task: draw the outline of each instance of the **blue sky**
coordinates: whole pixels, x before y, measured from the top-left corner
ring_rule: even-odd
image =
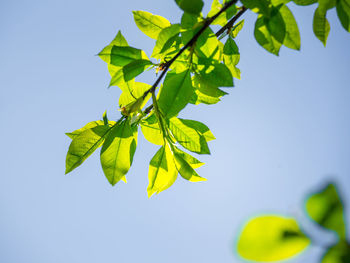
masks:
[[[8,263],[133,262],[243,262],[234,253],[234,242],[242,224],[253,215],[264,213],[277,213],[296,217],[316,236],[324,238],[326,234],[306,220],[303,214],[304,197],[328,180],[335,179],[348,206],[345,221],[350,222],[350,148],[349,103],[350,35],[341,27],[334,9],[327,15],[332,25],[326,49],[312,34],[312,16],[315,6],[303,8],[290,4],[301,31],[302,48],[300,52],[282,48],[279,58],[269,54],[256,43],[252,33],[255,20],[255,14],[244,14],[245,26],[237,41],[240,49],[242,78],[219,104],[212,106],[186,107],[180,117],[202,121],[210,127],[217,139],[210,143],[211,156],[200,156],[207,164],[198,172],[209,181],[202,183],[190,183],[179,178],[170,189],[148,200],[146,192],[148,164],[157,148],[144,140],[141,132],[133,166],[128,175],[128,184],[120,183],[112,188],[104,177],[99,161],[99,155],[95,154],[70,175],[64,175],[65,157],[70,141],[63,133],[79,128],[89,121],[100,119],[106,109],[112,119],[118,118],[117,101],[120,91],[115,87],[108,89],[109,77],[105,63],[95,56],[121,30],[131,46],[142,48],[150,55],[154,41],[141,33],[133,22],[131,10],[144,10],[167,17],[173,24],[179,22],[181,12],[172,0],[132,1],[87,0],[37,1],[12,0],[0,2],[0,71],[0,102],[2,149],[0,153],[2,168],[0,188],[0,262]],[[291,262],[316,262],[323,249],[314,246]],[[150,84],[154,81],[155,75],[147,74],[142,80]],[[211,1],[205,1],[207,11]]]

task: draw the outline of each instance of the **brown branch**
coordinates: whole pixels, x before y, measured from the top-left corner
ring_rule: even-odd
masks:
[[[216,33],[217,38],[219,36],[227,30],[231,28],[234,24],[247,9],[245,6],[242,6],[241,10],[224,26],[219,30]]]

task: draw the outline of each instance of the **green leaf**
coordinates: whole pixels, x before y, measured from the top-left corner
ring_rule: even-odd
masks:
[[[270,33],[274,38],[277,41],[282,44],[283,44],[285,39],[286,33],[286,25],[281,14],[279,10],[280,8],[273,7],[272,9],[271,16],[270,18],[265,18],[265,19],[267,22],[267,27]]]
[[[254,34],[255,38],[260,45],[265,49],[270,52],[278,56],[281,45],[281,43],[275,39],[275,37],[271,35],[267,27],[265,20],[263,16],[259,16],[255,24]]]
[[[162,29],[163,29],[170,26],[170,22],[166,19],[160,16],[151,14],[151,13],[144,11],[133,11],[134,19],[137,26],[142,32],[148,36],[153,39],[157,39],[158,36]]]
[[[227,93],[221,90],[217,87],[212,85],[206,81],[202,79],[199,75],[195,75],[193,78],[192,82],[194,87],[195,87],[195,92],[192,97],[190,103],[197,104],[201,103],[208,104],[214,104],[218,102],[219,102],[221,97],[227,94]]]
[[[121,68],[116,69],[116,70],[112,76],[109,86],[117,86],[134,79],[137,76],[145,71],[149,66],[154,64],[152,62],[148,60],[141,59],[139,60],[135,60],[133,61]]]
[[[148,84],[139,82],[131,82],[133,83],[128,82],[129,85],[120,85],[120,87],[123,91],[119,98],[119,107],[122,107],[134,102],[138,99],[143,96],[146,91],[152,87]],[[140,106],[142,109],[147,102],[150,97],[150,94],[148,94]]]
[[[98,54],[100,58],[104,61],[109,64],[110,62],[110,56],[107,55],[107,56],[103,54],[110,54],[111,51],[113,46],[128,46],[128,44],[126,40],[121,33],[119,30],[116,36],[111,43],[104,48],[103,49],[99,54]]]
[[[142,120],[141,125],[141,129],[144,136],[148,141],[154,144],[159,145],[164,145],[164,140],[163,135],[160,128],[159,127],[159,123],[153,111],[148,117]]]
[[[341,239],[345,239],[346,237],[344,218],[343,206],[337,190],[334,184],[329,184],[318,192],[313,194],[307,199],[306,204],[306,210],[308,215],[315,221],[322,226],[328,229],[333,230],[338,234]]]
[[[297,23],[292,13],[289,8],[285,5],[283,5],[279,10],[285,24],[286,30],[285,37],[283,43],[283,44],[289,48],[297,50],[300,50],[300,35]]]
[[[242,20],[239,22],[234,26],[233,27],[230,33],[230,35],[234,38],[236,38],[239,32],[240,32],[244,25],[244,20]]]
[[[318,5],[319,10],[323,13],[325,13],[330,9],[334,8],[336,6],[336,2],[339,0],[318,0],[319,6]]]
[[[189,102],[194,90],[192,86],[190,74],[189,70],[179,73],[172,71],[168,72],[165,78],[163,86],[159,92],[158,105],[160,109],[164,116],[170,118],[177,115]]]
[[[191,14],[195,14],[195,15],[200,13],[202,9],[204,4],[202,0],[175,0],[178,6],[184,11]]]
[[[150,162],[148,176],[149,180],[149,184],[147,188],[148,197],[150,197],[154,194],[157,194],[169,188],[176,180],[178,172],[175,165],[171,150],[170,150],[168,145],[165,145],[159,149]]]
[[[344,241],[340,241],[335,245],[329,248],[323,256],[321,263],[346,263],[350,262],[350,244]]]
[[[269,0],[241,0],[242,4],[247,8],[252,10],[254,12],[265,15],[267,17],[271,16],[270,15],[270,5]]]
[[[243,258],[250,260],[267,262],[270,261],[277,261],[287,259],[296,255],[303,251],[310,243],[310,241],[301,231],[295,219],[287,217],[272,215],[264,215],[252,219],[245,225],[240,235],[237,246],[238,252]]]
[[[318,7],[315,11],[313,21],[313,29],[314,33],[319,40],[326,46],[327,39],[330,31],[330,25],[326,17],[326,12],[322,12]]]
[[[104,122],[100,120],[96,121],[93,121],[88,123],[84,126],[81,128],[70,133],[65,133],[69,138],[73,139],[84,131],[88,129],[90,129],[97,126],[104,125]],[[112,125],[116,122],[111,122],[113,121],[109,122],[110,125]]]
[[[174,147],[174,152],[176,152],[176,154],[181,156],[183,160],[184,159],[193,169],[195,169],[200,167],[205,164],[204,163],[200,161],[191,155],[181,150],[176,147]]]
[[[206,179],[198,175],[197,173],[192,167],[183,157],[183,155],[179,154],[175,149],[174,154],[176,167],[181,176],[185,179],[191,182],[195,182],[206,181]]]
[[[216,139],[215,137],[210,130],[206,125],[198,121],[185,119],[179,119],[180,121],[188,127],[195,129],[199,134],[204,136],[205,140],[208,142]]]
[[[115,125],[111,130],[106,138],[101,150],[100,158],[102,167],[105,175],[111,185],[114,185],[123,178],[130,168],[132,163],[134,154],[136,149],[137,141],[137,126],[133,127],[127,122],[129,121],[123,120],[119,125]]]
[[[305,6],[313,4],[318,2],[318,0],[293,0],[294,3],[298,5]]]
[[[107,111],[106,110],[103,114],[103,121],[104,125],[109,125],[109,123],[107,115]]]
[[[350,0],[339,0],[336,5],[337,14],[340,21],[342,25],[346,31],[350,32]]]
[[[148,60],[148,58],[144,51],[132,47],[126,46],[113,46],[110,52],[104,53],[102,52],[98,55],[103,56],[110,56],[110,61],[109,63],[115,66],[120,66],[122,67],[126,65],[135,60],[138,60],[143,59]]]
[[[184,29],[193,29],[193,28],[197,23],[201,21],[200,19],[201,18],[197,16],[189,13],[184,12],[181,19],[181,27]]]
[[[213,64],[207,65],[199,65],[198,70],[199,68],[199,73],[201,77],[204,81],[207,81],[210,85],[218,87],[233,87],[233,77],[229,68],[225,65],[214,61]]]
[[[210,11],[209,12],[207,16],[209,17],[213,17],[215,15],[221,10],[223,6],[219,1],[220,0],[213,0]],[[214,25],[216,25],[225,26],[225,25],[227,22],[226,14],[227,13],[223,12],[211,23]]]
[[[70,145],[66,158],[66,174],[70,172],[82,164],[96,149],[100,147],[111,128],[107,126],[103,125],[99,125],[89,129],[84,130],[78,135],[74,138]]]
[[[224,57],[224,62],[225,64],[229,69],[230,70],[233,77],[240,79],[240,71],[236,66],[238,63],[240,59],[240,55],[239,52],[238,47],[235,42],[231,37],[228,37],[226,42],[225,43],[223,51]]]
[[[190,126],[183,120],[182,120],[175,117],[169,120],[169,129],[171,130],[172,134],[176,140],[178,142],[185,148],[190,151],[200,154],[210,154],[210,153],[207,142],[206,137],[195,128],[197,127]]]
[[[179,35],[180,31],[181,28],[179,24],[175,24],[163,29],[159,34],[158,38],[151,57],[158,59],[162,58],[161,54],[166,52],[168,53],[175,50],[178,50],[178,48],[173,47],[173,44],[180,39]]]
[[[207,28],[199,37],[196,43],[196,46],[195,51],[197,55],[198,56],[204,58],[209,58],[212,60],[219,60],[220,56],[220,52],[219,45],[220,41],[218,40],[216,36],[210,28]]]

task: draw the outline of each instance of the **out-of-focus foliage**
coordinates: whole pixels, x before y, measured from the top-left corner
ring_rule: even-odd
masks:
[[[310,244],[317,241],[301,231],[296,220],[292,218],[288,218],[276,215],[268,215],[254,218],[246,223],[239,237],[237,245],[237,250],[240,256],[246,259],[263,262],[277,261],[288,259],[298,254]],[[350,263],[350,243],[346,239],[346,226],[344,222],[344,210],[342,202],[335,184],[331,183],[320,190],[310,195],[306,201],[306,209],[307,213],[316,223],[325,228],[336,232],[339,238],[336,244],[332,244],[324,253],[323,257],[320,260],[321,263]]]
[[[121,180],[126,181],[126,175],[132,164],[137,144],[138,126],[146,139],[160,148],[151,160],[149,168],[149,176],[148,195],[161,192],[173,184],[178,175],[191,182],[204,181],[194,169],[203,164],[187,151],[197,154],[210,154],[208,142],[215,138],[206,125],[198,121],[178,118],[182,110],[190,104],[217,104],[227,93],[221,88],[232,88],[234,84],[233,78],[240,78],[241,72],[237,66],[240,59],[240,54],[236,39],[244,24],[243,20],[238,21],[243,13],[249,10],[257,14],[254,35],[258,43],[269,52],[278,55],[282,45],[295,50],[300,50],[300,35],[297,23],[289,7],[290,0],[213,0],[207,16],[202,13],[204,2],[200,0],[175,0],[174,3],[184,12],[178,23],[170,23],[166,18],[143,11],[132,11],[136,25],[146,36],[156,40],[152,54],[148,56],[143,50],[130,46],[120,31],[112,41],[99,53],[99,57],[106,63],[111,77],[109,87],[118,86],[122,92],[119,99],[119,109],[122,115],[118,121],[108,121],[106,113],[101,120],[90,122],[82,128],[67,134],[72,140],[66,158],[66,174],[79,166],[97,149],[102,146],[100,157],[103,171],[109,182],[114,185]],[[319,0],[314,19],[314,33],[325,45],[330,27],[326,17],[327,11],[335,7],[343,27],[349,32],[349,0]],[[135,81],[143,72],[154,69],[157,79],[153,85]],[[311,0],[293,0],[296,5],[310,5],[318,2]],[[222,28],[215,34],[210,25],[218,25]]]
[[[237,247],[238,252],[243,258],[256,261],[275,261],[287,259],[303,251],[310,243],[310,241],[300,229],[295,219],[274,215],[264,215],[252,219],[245,225],[238,242]]]

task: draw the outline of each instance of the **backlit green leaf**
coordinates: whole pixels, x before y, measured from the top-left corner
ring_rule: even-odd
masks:
[[[114,185],[122,179],[126,174],[130,168],[132,163],[137,144],[137,127],[131,127],[127,120],[123,120],[119,125],[115,125],[111,130],[106,138],[101,150],[100,158],[102,167],[105,175],[111,185]]]
[[[180,39],[179,37],[179,33],[181,28],[179,24],[175,24],[163,29],[159,34],[157,39],[156,44],[153,50],[152,57],[159,59],[161,58],[160,54],[167,52],[167,53],[171,52],[170,48],[172,47],[176,50],[177,49],[173,47],[174,42],[178,41]]]
[[[224,46],[223,52],[224,56],[224,63],[229,69],[230,70],[233,77],[240,79],[240,71],[236,66],[238,63],[240,59],[240,55],[239,52],[238,47],[235,42],[231,37],[228,37],[228,38]]]
[[[277,8],[273,7],[272,9],[270,18],[265,18],[265,22],[270,33],[274,38],[274,39],[280,43],[283,43],[286,35],[286,25],[284,20],[280,12],[280,8]]]
[[[243,258],[250,260],[267,262],[270,261],[277,261],[287,259],[296,255],[303,251],[310,243],[310,241],[301,231],[296,221],[292,218],[273,215],[264,215],[266,216],[261,216],[251,219],[244,227],[240,235],[237,246],[238,252]]]
[[[246,7],[250,9],[254,12],[265,15],[267,17],[271,16],[270,15],[270,6],[269,0],[241,0],[242,4]]]
[[[71,143],[66,157],[66,174],[70,172],[82,164],[96,149],[100,147],[104,140],[107,135],[112,128],[105,125],[100,125],[85,130],[75,137]]]
[[[197,68],[200,70],[199,73],[202,79],[208,82],[210,85],[220,87],[233,87],[233,77],[228,67],[225,65],[221,63],[214,62],[213,64],[200,66]]]
[[[202,9],[204,4],[202,0],[175,0],[178,6],[184,11],[191,14],[198,14],[200,13]]]
[[[265,22],[265,20],[263,16],[259,16],[255,24],[254,34],[255,38],[260,45],[265,49],[270,52],[278,56],[281,45],[282,44],[273,37],[270,33]]]
[[[210,130],[206,125],[198,121],[185,119],[179,119],[180,121],[188,127],[195,129],[198,133],[204,136],[206,141],[208,142],[216,139],[215,137]]]
[[[305,6],[310,5],[316,3],[317,3],[318,0],[293,0],[294,3],[298,5]]]
[[[163,86],[160,91],[159,94],[158,104],[161,111],[165,117],[170,118],[177,115],[188,103],[195,89],[192,86],[190,74],[189,70],[179,73],[171,71],[166,75]]]
[[[144,136],[148,141],[154,144],[159,145],[164,145],[164,140],[163,135],[159,126],[159,123],[153,111],[148,117],[142,120],[141,125],[141,129]]]
[[[176,147],[174,147],[174,151],[175,151],[177,155],[179,155],[194,169],[195,169],[205,164],[203,163],[191,155],[181,150]]]
[[[151,87],[149,84],[138,82],[129,82],[128,81],[129,85],[120,85],[120,87],[123,91],[119,98],[119,106],[122,107],[127,105],[135,101],[139,98],[143,96],[146,91]],[[141,109],[147,102],[150,97],[149,93],[146,98],[145,98],[140,106]]]
[[[126,65],[135,60],[138,60],[143,59],[147,60],[148,58],[144,51],[132,47],[126,46],[113,46],[110,52],[104,53],[102,52],[98,55],[103,56],[110,56],[110,61],[109,63],[115,66],[120,66],[122,67]]]
[[[306,210],[309,216],[319,224],[324,227],[328,229],[334,230],[338,234],[341,239],[345,239],[346,235],[345,228],[344,217],[343,206],[336,188],[334,184],[329,184],[318,192],[313,194],[307,199],[306,204]]]
[[[207,28],[200,36],[197,41],[196,46],[196,52],[197,56],[205,58],[209,58],[213,60],[219,60],[220,57],[219,46],[220,41],[218,40],[216,36],[210,28]]]
[[[350,0],[339,0],[338,2],[337,0],[336,8],[338,17],[342,25],[346,31],[350,32]]]
[[[350,261],[350,244],[349,244],[345,241],[339,241],[337,244],[329,248],[324,255],[321,262],[324,263],[349,263]]]
[[[117,86],[126,82],[132,80],[137,76],[142,73],[153,64],[151,61],[142,59],[140,60],[135,60],[131,62],[123,67],[121,67],[117,68],[111,79],[109,86]]]
[[[150,162],[148,174],[149,184],[147,188],[148,197],[150,197],[154,194],[157,194],[169,188],[176,180],[178,172],[176,168],[173,156],[170,150],[168,145],[166,144],[158,150]]]
[[[244,20],[242,20],[236,24],[232,29],[230,35],[234,38],[236,38],[238,34],[242,29],[244,25]]]
[[[156,39],[161,31],[163,29],[170,26],[170,22],[166,19],[160,16],[151,14],[151,13],[144,11],[133,11],[134,19],[137,26],[142,32],[151,38]]]
[[[286,30],[285,37],[283,43],[283,44],[289,48],[297,50],[300,50],[300,35],[297,23],[292,13],[289,8],[285,5],[283,5],[279,10],[285,24]]]
[[[196,128],[192,126],[192,127],[185,123],[186,120],[182,120],[175,117],[169,120],[169,129],[171,130],[172,134],[176,140],[178,142],[185,148],[190,151],[195,152],[199,154],[210,154],[206,138],[203,134],[199,132]]]
[[[327,39],[330,31],[330,25],[326,17],[326,13],[321,11],[318,7],[315,11],[313,21],[313,29],[314,33],[319,40],[326,46]]]
[[[84,126],[81,128],[70,133],[65,133],[69,138],[73,139],[84,131],[100,125],[104,125],[104,122],[100,120],[96,121],[93,121],[88,123]],[[110,124],[114,124],[116,122],[110,122]]]
[[[213,17],[215,15],[221,10],[223,6],[220,2],[219,0],[213,0],[210,11],[209,12],[207,16],[209,17]],[[226,13],[224,12],[220,14],[220,16],[215,19],[212,23],[213,25],[217,25],[224,26],[227,22]]]
[[[192,182],[206,181],[206,179],[202,177],[200,177],[197,173],[192,167],[183,157],[183,155],[179,154],[175,149],[174,154],[174,155],[176,167],[178,171],[183,178]]]
[[[111,43],[107,46],[98,54],[102,60],[106,62],[106,63],[110,63],[110,56],[108,55],[102,55],[105,54],[110,54],[111,50],[113,46],[128,46],[128,44],[126,40],[121,33],[119,30],[116,36]]]

